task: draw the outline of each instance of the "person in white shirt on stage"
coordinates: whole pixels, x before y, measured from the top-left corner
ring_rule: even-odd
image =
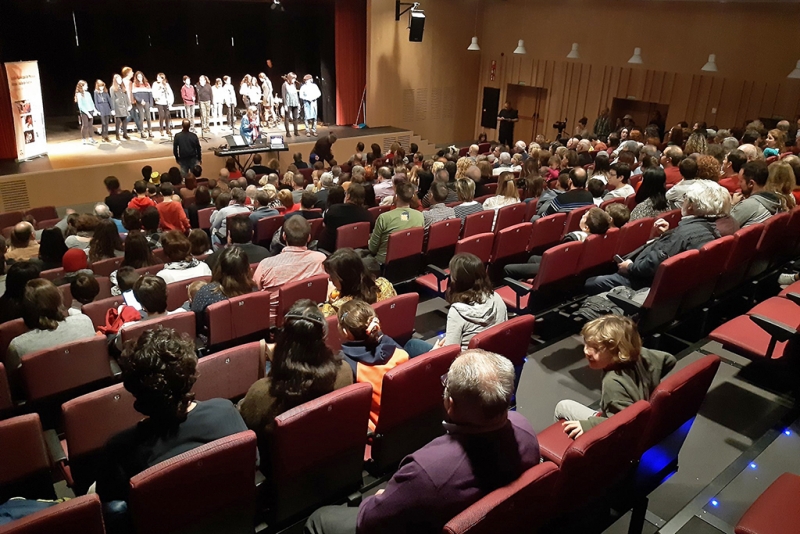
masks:
[[[222,111],[225,98],[225,91],[223,85],[222,79],[217,78],[213,87],[212,88],[212,123],[218,127],[222,125]]]
[[[313,136],[317,136],[316,124],[317,122],[317,100],[322,96],[319,87],[314,83],[312,75],[308,74],[304,76],[304,82],[300,89],[299,94],[300,99],[303,105],[306,130],[307,137]]]
[[[235,110],[237,103],[236,91],[232,85],[230,77],[226,75],[222,78],[224,83],[223,88],[224,98],[223,102],[227,108],[227,114],[228,126],[233,132],[235,128]]]
[[[251,104],[250,99],[250,94],[251,76],[248,74],[246,74],[240,83],[239,93],[242,97],[242,99],[245,109],[249,109]]]
[[[92,96],[89,92],[87,82],[83,80],[79,80],[75,92],[75,101],[78,106],[80,117],[82,144],[96,145],[96,141],[93,139],[92,130],[93,117],[98,114]]]
[[[297,126],[300,102],[296,85],[296,73],[290,72],[285,77],[285,81],[282,86],[282,96],[285,112],[284,120],[286,136],[291,137],[289,130],[289,126],[290,114],[294,130],[294,135],[299,136]]]
[[[174,94],[168,82],[164,73],[157,73],[157,80],[152,86],[153,99],[158,110],[160,134],[164,138],[165,128],[169,138],[172,140],[170,107],[174,104]]]

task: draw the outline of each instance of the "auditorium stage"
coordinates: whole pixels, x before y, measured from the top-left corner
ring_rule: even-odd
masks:
[[[102,181],[108,175],[117,176],[125,189],[130,189],[134,181],[141,178],[141,166],[151,165],[155,171],[164,172],[175,165],[171,141],[156,134],[154,139],[140,139],[137,133],[129,132],[130,140],[117,143],[111,135],[112,142],[94,145],[83,145],[77,130],[48,128],[48,155],[26,162],[0,161],[0,208],[4,211],[22,210],[37,206],[52,205],[61,208],[94,202],[107,196]],[[339,138],[333,148],[334,157],[339,161],[347,161],[354,152],[356,143],[362,141],[367,148],[373,143],[379,143],[386,151],[392,142],[400,142],[404,147],[415,141],[423,153],[430,154],[435,150],[433,145],[421,139],[409,130],[390,126],[360,129],[344,126],[318,127],[318,136],[326,135],[331,131]],[[215,157],[212,150],[226,143],[222,137],[232,132],[225,126],[212,129],[208,142],[202,141],[204,176],[215,177],[224,163],[223,159]],[[300,152],[306,162],[317,138],[307,137],[301,125],[300,137],[287,138],[289,151],[277,153],[284,169],[292,162],[292,154]],[[284,129],[272,128],[266,133],[281,133]]]

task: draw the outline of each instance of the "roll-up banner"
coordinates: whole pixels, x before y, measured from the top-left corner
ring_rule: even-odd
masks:
[[[45,155],[47,151],[47,147],[41,89],[38,65],[38,61],[26,61],[5,63],[13,114],[14,125],[16,136],[17,160],[22,161]]]

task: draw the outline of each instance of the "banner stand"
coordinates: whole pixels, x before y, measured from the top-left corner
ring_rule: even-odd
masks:
[[[41,87],[38,65],[38,61],[25,61],[5,63],[8,82],[16,141],[16,153],[18,163],[47,155],[47,145]]]

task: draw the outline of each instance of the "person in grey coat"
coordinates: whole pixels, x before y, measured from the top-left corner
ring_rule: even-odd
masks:
[[[120,133],[126,141],[130,139],[127,133],[127,128],[128,114],[131,107],[130,100],[122,82],[122,78],[119,74],[115,74],[114,76],[110,94],[112,106],[112,112],[116,119],[116,140],[120,141]]]
[[[299,109],[300,103],[298,91],[296,85],[296,74],[291,72],[286,75],[284,84],[282,86],[282,97],[285,110],[284,120],[286,136],[291,137],[289,127],[290,115],[294,130],[294,135],[298,137],[298,127]]]

